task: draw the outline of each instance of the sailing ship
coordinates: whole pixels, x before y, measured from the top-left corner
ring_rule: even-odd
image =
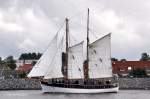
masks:
[[[118,92],[119,85],[118,84],[113,78],[111,61],[111,35],[110,33],[102,37],[91,43],[89,43],[89,10],[88,8],[87,27],[87,37],[86,41],[87,42],[83,41],[75,45],[71,46],[68,45],[69,41],[68,39],[69,27],[69,20],[70,19],[66,18],[66,28],[65,37],[63,36],[60,41],[59,39],[58,41],[58,32],[55,36],[51,42],[51,43],[48,49],[43,54],[39,60],[35,65],[29,74],[28,77],[37,77],[41,79],[41,84],[42,90],[44,93],[49,92],[72,93],[92,93],[113,92]],[[86,60],[84,60],[84,52],[83,48],[86,44]],[[63,45],[64,40],[65,42],[65,52],[63,52],[64,43]]]

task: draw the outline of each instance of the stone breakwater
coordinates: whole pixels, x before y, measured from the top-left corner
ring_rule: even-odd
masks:
[[[0,82],[0,90],[36,90],[41,89],[40,83],[39,80],[35,79],[1,79]]]
[[[146,90],[150,90],[150,78],[119,78],[119,83],[120,89],[129,89],[127,90],[134,89],[132,90],[139,89]]]
[[[37,90],[41,89],[40,82],[39,80],[35,79],[4,79],[6,80],[0,79],[0,90]],[[134,90],[139,89],[146,90],[150,90],[150,78],[119,78],[118,80],[120,88],[121,89]]]

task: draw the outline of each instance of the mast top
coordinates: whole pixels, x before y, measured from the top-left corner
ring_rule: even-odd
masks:
[[[66,17],[65,20],[68,21],[70,20]]]

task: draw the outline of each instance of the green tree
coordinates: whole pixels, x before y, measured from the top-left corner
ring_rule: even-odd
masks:
[[[136,70],[132,70],[129,74],[130,76],[137,77],[147,77],[146,71],[143,69],[134,69]]]
[[[2,58],[0,56],[0,64],[2,64]]]
[[[31,53],[31,55],[30,59],[36,59],[37,58],[37,54],[35,53]]]
[[[146,53],[142,53],[141,56],[140,61],[149,61],[150,59],[149,55]]]
[[[22,78],[26,78],[27,77],[27,73],[25,72],[23,72],[19,74],[19,77]]]
[[[110,59],[113,61],[118,61],[118,59],[113,57],[113,58]]]
[[[122,59],[119,61],[126,61],[126,59]]]
[[[28,54],[26,53],[22,53],[19,58],[19,60],[24,60],[28,58]]]
[[[35,59],[33,58],[32,57],[32,53],[28,53],[27,58],[27,59],[31,60],[29,59]]]
[[[39,59],[40,58],[42,54],[41,53],[37,53],[33,52],[34,53],[23,53],[20,55],[19,60],[26,60]]]
[[[9,56],[5,59],[5,60],[6,67],[7,65],[10,69],[14,70],[17,66],[16,67],[16,62],[13,57],[14,56]]]
[[[32,64],[33,67],[36,63],[36,61],[32,61],[31,65]]]
[[[41,53],[37,53],[37,58],[35,59],[39,59],[42,55]]]

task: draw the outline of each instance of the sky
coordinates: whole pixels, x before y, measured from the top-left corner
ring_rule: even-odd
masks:
[[[87,8],[90,8],[90,33],[91,41],[95,40],[99,37],[101,37],[111,32],[112,35],[111,44],[112,57],[115,57],[120,59],[124,58],[128,60],[139,60],[141,53],[146,52],[150,55],[150,32],[150,0],[0,0],[0,56],[4,58],[10,55],[14,55],[17,59],[21,53],[30,52],[44,52],[48,45],[51,40],[57,32],[62,27],[60,31],[63,34],[65,30],[64,21],[67,16],[69,19],[70,34],[73,40],[72,43],[80,41],[86,38],[86,26],[87,12]]]

